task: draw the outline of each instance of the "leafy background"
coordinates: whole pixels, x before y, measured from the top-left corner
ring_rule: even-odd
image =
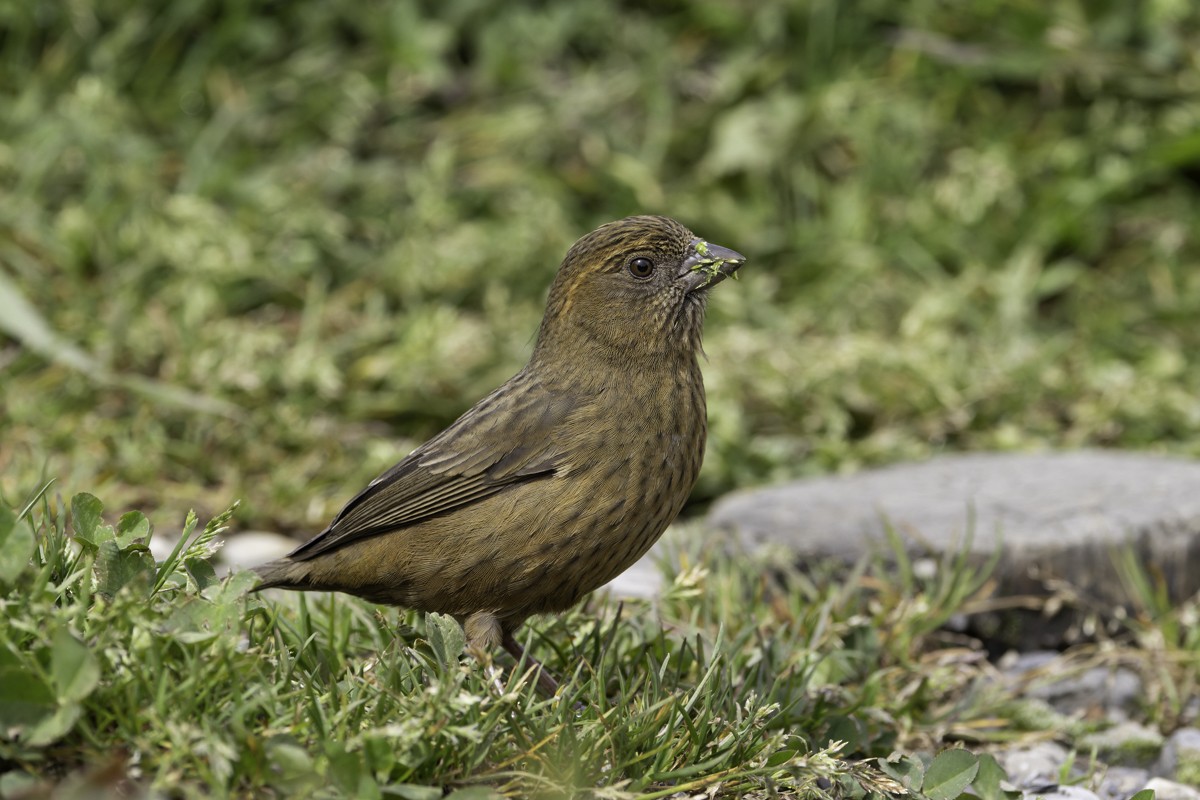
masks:
[[[1200,453],[1200,245],[1200,10],[1185,0],[1147,2],[687,0],[657,4],[444,1],[282,3],[191,0],[160,4],[75,0],[0,5],[0,494],[14,504],[51,476],[65,495],[84,489],[175,522],[192,506],[207,517],[242,497],[236,525],[311,534],[354,490],[520,367],[529,351],[551,274],[569,243],[599,223],[634,212],[664,213],[751,257],[742,281],[715,291],[706,340],[712,438],[696,504],[732,488],[963,449],[1101,445]]]
[[[234,527],[312,534],[352,492],[516,370],[527,357],[553,270],[570,242],[599,223],[631,213],[662,212],[751,257],[742,279],[714,291],[707,338],[711,445],[691,512],[732,488],[958,450],[1106,446],[1200,454],[1200,243],[1200,6],[1185,0],[978,0],[671,0],[661,3],[324,2],[0,0],[0,585],[1,795],[43,786],[48,795],[253,796],[456,797],[595,795],[648,800],[686,790],[760,797],[829,790],[936,798],[1007,799],[995,761],[957,749],[1052,737],[1072,743],[1096,722],[1050,715],[982,681],[994,671],[982,651],[940,631],[987,583],[959,562],[920,578],[904,562],[801,575],[777,564],[704,556],[696,525],[656,607],[600,601],[527,627],[531,648],[566,680],[561,698],[541,700],[508,661],[503,675],[461,659],[457,625],[335,596],[246,597],[247,574],[220,583],[208,561],[239,497]],[[1197,677],[1195,602],[1170,609],[1148,579],[1124,637],[1076,654],[1081,663],[1138,664],[1148,698],[1138,713],[1165,733],[1183,723]],[[170,557],[157,563],[146,547],[152,525],[172,532],[194,507]],[[49,477],[62,497],[28,502]]]

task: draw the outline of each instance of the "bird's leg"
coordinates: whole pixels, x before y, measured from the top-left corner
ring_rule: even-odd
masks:
[[[542,693],[549,697],[554,697],[557,693],[559,684],[548,669],[541,662],[531,655],[527,654],[523,647],[516,640],[511,630],[504,630],[501,642],[503,648],[515,658],[519,665],[523,659],[538,670],[537,677],[537,686]]]
[[[478,612],[459,619],[466,636],[468,649],[477,660],[486,667],[491,663],[490,653],[498,643],[519,662],[524,658],[529,665],[536,667],[538,671],[537,684],[539,690],[549,697],[555,697],[559,685],[549,670],[531,655],[527,654],[514,638],[512,630],[503,625],[495,615],[489,612]],[[498,682],[494,675],[492,680]]]

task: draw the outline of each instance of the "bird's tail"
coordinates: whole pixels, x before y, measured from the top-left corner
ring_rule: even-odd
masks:
[[[251,568],[260,577],[261,582],[251,590],[255,592],[270,588],[302,589],[307,587],[307,581],[309,566],[304,562],[298,562],[286,557]]]

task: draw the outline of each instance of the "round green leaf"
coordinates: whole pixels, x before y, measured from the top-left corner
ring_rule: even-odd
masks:
[[[99,499],[89,493],[78,493],[71,500],[72,524],[75,537],[80,540],[95,545],[100,543],[96,536],[102,517],[103,505]]]
[[[913,791],[919,791],[924,783],[925,769],[923,762],[915,756],[895,753],[887,759],[879,759],[878,762],[881,768],[885,773],[899,782],[906,789]]]
[[[53,693],[40,678],[31,671],[15,664],[0,670],[0,729],[7,730],[15,728],[20,729],[37,723],[53,714],[56,706]]]
[[[11,584],[29,564],[35,545],[34,536],[28,524],[23,520],[18,521],[14,512],[6,507],[0,507],[0,583]]]
[[[96,659],[87,647],[66,630],[61,630],[55,635],[51,651],[51,670],[57,697],[60,702],[82,700],[90,694],[99,682],[100,669]]]
[[[926,772],[923,790],[924,794],[932,800],[951,800],[960,796],[974,779],[979,769],[979,762],[977,756],[963,749],[951,749],[942,752],[934,759]]]

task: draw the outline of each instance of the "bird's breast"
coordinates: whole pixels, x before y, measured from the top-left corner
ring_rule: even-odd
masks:
[[[556,535],[562,566],[562,582],[577,587],[576,598],[611,580],[644,554],[680,512],[698,477],[703,457],[706,434],[705,398],[697,371],[694,379],[685,372],[629,392],[612,403],[596,404],[585,427],[589,434],[572,443],[570,472],[552,480],[560,484],[553,494],[564,498],[560,528]]]

